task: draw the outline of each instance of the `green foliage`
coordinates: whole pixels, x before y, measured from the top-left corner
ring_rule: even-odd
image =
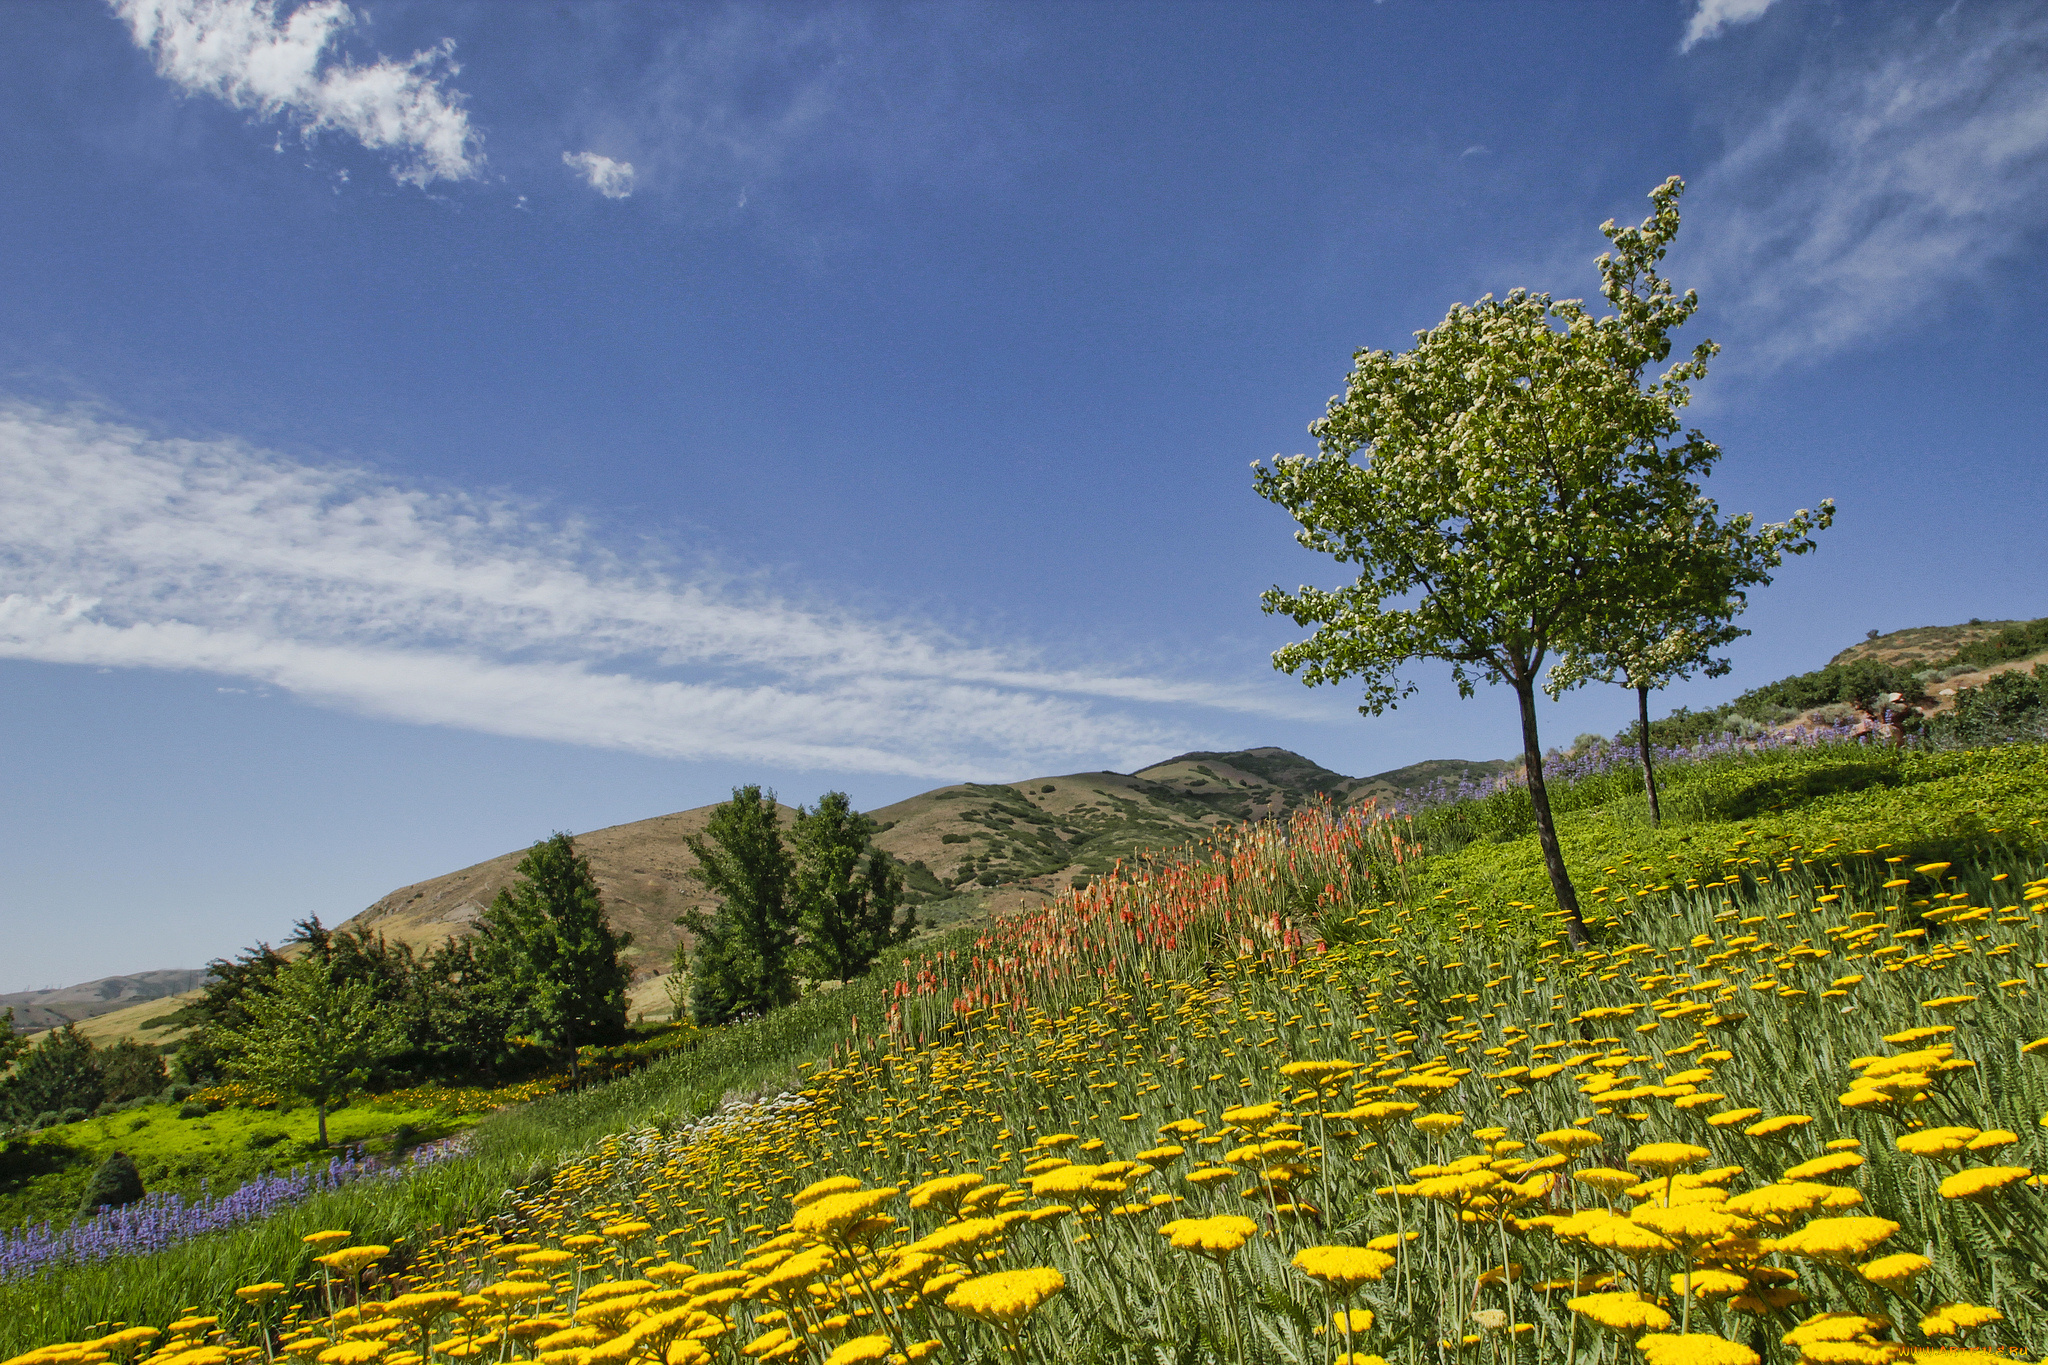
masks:
[[[163,1090],[167,1081],[167,1070],[162,1056],[157,1050],[130,1039],[123,1039],[99,1051],[97,1060],[102,1072],[106,1103],[119,1104],[155,1095]]]
[[[26,1045],[26,1041],[16,1033],[14,1025],[14,1012],[11,1007],[0,1013],[0,1068],[7,1067]]]
[[[1695,662],[1720,639],[1741,595],[1832,510],[1752,533],[1747,517],[1724,521],[1698,488],[1720,451],[1678,416],[1716,347],[1709,341],[1655,379],[1644,372],[1670,355],[1670,334],[1697,310],[1695,294],[1678,295],[1656,270],[1679,226],[1677,177],[1652,192],[1653,214],[1636,229],[1602,225],[1615,250],[1598,261],[1611,316],[1595,317],[1578,302],[1522,291],[1454,308],[1405,353],[1360,349],[1345,392],[1311,428],[1320,451],[1255,468],[1255,488],[1299,521],[1298,543],[1360,568],[1355,584],[1339,589],[1268,590],[1264,609],[1317,628],[1312,637],[1276,651],[1274,665],[1312,684],[1362,679],[1365,714],[1378,714],[1414,689],[1396,671],[1417,657],[1447,661],[1463,695],[1482,681],[1509,684],[1519,703],[1530,792],[1555,896],[1581,938],[1575,891],[1555,847],[1533,697],[1548,659],[1560,660],[1553,686],[1572,687],[1605,666],[1668,671]],[[1643,636],[1703,631],[1703,641],[1668,652]]]
[[[98,1107],[106,1097],[106,1080],[96,1047],[72,1025],[44,1033],[36,1043],[19,1054],[14,1072],[0,1093],[0,1101],[16,1122],[27,1122],[45,1112],[76,1108],[88,1111]]]
[[[1930,718],[1923,730],[1929,742],[1941,748],[1974,747],[2048,739],[2048,666],[2038,665],[2030,672],[2011,670],[1994,676],[1981,686],[1958,691],[1953,710]]]
[[[632,936],[611,930],[589,861],[577,853],[570,835],[558,833],[533,845],[517,866],[518,882],[500,891],[479,921],[474,959],[513,1024],[570,1052],[585,1044],[608,1045],[624,1039],[627,1020],[625,997],[628,974],[618,955]]]
[[[1962,647],[1944,663],[1986,666],[2007,661],[2026,658],[2048,649],[2048,617],[2009,625],[1994,635]]]
[[[896,919],[904,897],[904,877],[887,853],[873,846],[874,822],[854,810],[844,792],[827,792],[809,812],[800,807],[793,832],[797,918],[804,937],[794,959],[810,978],[845,982],[865,972],[883,948],[907,941],[917,929],[916,910],[907,909],[900,923]]]
[[[1909,670],[1868,657],[1826,667],[1756,688],[1739,695],[1731,705],[1734,713],[1762,720],[1783,718],[1778,712],[1798,712],[1830,703],[1846,703],[1868,710],[1876,706],[1885,696],[1896,691],[1910,701],[1921,694]]]
[[[721,901],[712,917],[694,910],[679,919],[696,941],[687,953],[678,948],[678,965],[691,973],[691,1015],[699,1025],[714,1025],[790,1003],[797,996],[790,960],[796,937],[797,909],[793,895],[794,861],[783,843],[774,795],[752,784],[734,790],[732,798],[714,808],[704,834],[686,840],[698,863],[695,874]]]
[[[245,1001],[249,1023],[239,1030],[223,1030],[214,1040],[229,1073],[281,1094],[300,1097],[315,1104],[321,1146],[327,1145],[326,1113],[334,1103],[365,1084],[374,1065],[403,1047],[402,1036],[368,983],[340,979],[329,965],[309,956],[275,976],[274,989]]]
[[[2037,744],[1958,752],[1923,752],[1845,744],[1730,756],[1665,768],[1665,822],[1654,830],[1642,820],[1640,772],[1623,769],[1553,789],[1562,852],[1576,880],[1613,880],[1605,870],[1624,852],[1662,870],[1666,881],[1717,877],[1738,844],[1748,852],[1812,849],[1834,839],[1849,849],[1883,846],[1882,854],[1918,862],[1953,861],[1960,876],[2019,845],[2038,844],[2048,803],[2048,747]],[[1408,897],[1419,908],[1447,893],[1507,927],[1508,937],[1525,937],[1537,930],[1537,908],[1547,903],[1547,871],[1530,827],[1526,793],[1510,792],[1429,812],[1417,819],[1416,833],[1434,852],[1413,872]],[[1883,859],[1871,856],[1869,876],[1883,879]],[[1472,835],[1488,829],[1500,831],[1498,839]]]
[[[122,1207],[140,1200],[146,1192],[134,1159],[118,1149],[109,1155],[95,1171],[88,1182],[78,1208],[79,1217],[89,1216],[104,1208]]]

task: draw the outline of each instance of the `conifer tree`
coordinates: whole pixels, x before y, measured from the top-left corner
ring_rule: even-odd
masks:
[[[713,916],[694,909],[677,920],[692,933],[693,947],[678,952],[678,964],[690,971],[690,1011],[697,1024],[716,1025],[745,1014],[760,1013],[792,1001],[797,993],[790,962],[798,925],[792,885],[794,865],[781,833],[775,796],[754,785],[735,788],[731,799],[714,807],[704,834],[685,841],[697,861],[695,876],[720,899]]]
[[[796,881],[799,926],[804,934],[797,961],[806,976],[845,982],[865,973],[883,948],[906,941],[917,927],[914,908],[899,925],[895,920],[903,898],[903,878],[886,852],[873,846],[874,822],[852,808],[847,793],[827,792],[812,811],[800,808],[793,833],[797,866]]]
[[[517,866],[518,882],[500,891],[480,919],[476,955],[514,1024],[567,1051],[573,1077],[578,1074],[577,1048],[614,1043],[625,1037],[627,970],[618,957],[633,936],[611,930],[589,861],[576,852],[571,836],[560,832],[533,845]]]

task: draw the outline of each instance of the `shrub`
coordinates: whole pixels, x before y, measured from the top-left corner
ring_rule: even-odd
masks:
[[[71,1106],[62,1111],[61,1123],[68,1124],[84,1121],[91,1116],[86,1109],[78,1106]]]
[[[78,1209],[78,1217],[90,1217],[103,1208],[118,1208],[141,1200],[146,1192],[134,1160],[123,1152],[114,1151],[98,1168],[89,1180]]]
[[[36,1116],[31,1126],[35,1129],[42,1130],[58,1126],[62,1121],[62,1115],[56,1111],[44,1111]]]
[[[181,1119],[194,1119],[203,1118],[209,1115],[211,1111],[205,1104],[201,1103],[188,1101],[181,1106],[177,1116]]]

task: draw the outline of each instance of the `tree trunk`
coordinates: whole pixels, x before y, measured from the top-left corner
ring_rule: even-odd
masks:
[[[1555,896],[1565,918],[1568,940],[1575,950],[1588,942],[1588,934],[1556,835],[1543,774],[1543,758],[1536,721],[1533,678],[1514,682],[1521,717],[1527,783],[1536,822],[1539,841]]]
[[[1650,822],[1654,828],[1660,824],[1661,816],[1649,735],[1649,720],[1647,702],[1649,690],[1648,686],[1638,686],[1639,714],[1638,738],[1640,759],[1645,780]]]
[[[327,1104],[323,1101],[318,1101],[316,1105],[318,1132],[318,1146],[324,1150],[328,1145],[327,1112]]]

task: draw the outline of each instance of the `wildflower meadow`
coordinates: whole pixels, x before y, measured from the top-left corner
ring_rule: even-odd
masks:
[[[2037,792],[2048,750],[2014,750],[1973,807],[1938,773],[1926,819],[1888,840],[1846,815],[1832,838],[1821,816],[1859,796],[1812,783],[1757,816],[1653,831],[1614,818],[1578,854],[1595,945],[1572,953],[1539,900],[1460,893],[1416,822],[1367,807],[1311,809],[1123,870],[949,952],[910,958],[872,990],[792,1096],[712,1124],[637,1123],[534,1170],[485,1214],[378,1243],[342,1225],[311,1231],[263,1277],[221,1298],[39,1344],[7,1365],[421,1365],[475,1361],[586,1365],[884,1361],[1255,1362],[1338,1365],[1648,1361],[1648,1365],[1831,1365],[2036,1359],[2048,1344],[2048,1031],[2040,1008],[2048,892]],[[1903,812],[1898,786],[1863,793]]]

